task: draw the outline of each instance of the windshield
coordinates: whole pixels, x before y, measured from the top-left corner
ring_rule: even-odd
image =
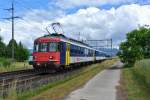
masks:
[[[47,50],[47,45],[49,44],[45,43],[40,43],[39,53],[40,52],[46,52]]]
[[[55,52],[59,51],[59,47],[58,43],[54,42],[49,42],[51,43],[41,43],[37,44],[37,42],[34,46],[34,52]]]
[[[49,52],[54,52],[58,51],[58,43],[49,43]]]

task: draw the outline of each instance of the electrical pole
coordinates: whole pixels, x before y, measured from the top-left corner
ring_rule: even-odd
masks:
[[[78,33],[79,36],[78,39],[80,42],[80,37],[81,33],[79,31],[79,35]]]
[[[111,58],[113,56],[113,52],[112,43],[112,38],[110,39],[111,41]]]
[[[14,40],[15,42],[14,35],[14,20],[18,18],[21,18],[19,17],[14,15],[14,9],[15,11],[14,6],[14,2],[12,2],[11,8],[5,9],[6,10],[11,12],[11,16],[12,17],[6,18],[3,19],[11,20],[12,26],[12,58],[14,61]]]

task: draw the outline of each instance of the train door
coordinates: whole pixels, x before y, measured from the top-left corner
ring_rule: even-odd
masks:
[[[68,43],[66,43],[66,65],[69,65],[70,63],[70,44]]]
[[[60,42],[60,59],[61,65],[66,65],[65,61],[66,62],[65,60],[67,59],[65,59],[66,57],[66,43],[64,42]]]

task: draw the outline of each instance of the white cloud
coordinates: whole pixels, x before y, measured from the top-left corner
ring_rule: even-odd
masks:
[[[71,8],[75,7],[86,6],[98,6],[107,5],[105,4],[110,5],[116,5],[123,4],[134,3],[138,0],[110,0],[112,1],[108,0],[57,0],[56,5],[62,8],[63,9]]]
[[[139,23],[140,25],[149,24],[150,26],[150,6],[148,5],[142,6],[134,4],[131,5],[128,5],[122,6],[116,9],[113,8],[109,10],[103,10],[93,7],[92,7],[85,9],[80,9],[77,13],[70,15],[68,15],[60,19],[58,19],[64,26],[66,32],[70,34],[72,33],[76,33],[80,32],[85,34],[84,35],[93,39],[100,39],[109,38],[113,38],[115,44],[121,43],[119,42],[125,39],[125,34],[130,31],[138,27]],[[76,35],[71,35],[74,36]]]
[[[77,34],[80,32],[83,38],[100,39],[111,38],[114,40],[115,44],[116,45],[125,39],[125,34],[130,31],[138,27],[139,23],[141,25],[147,24],[150,25],[150,5],[146,5],[142,6],[135,4],[131,4],[133,5],[125,5],[120,7],[116,9],[113,8],[109,10],[105,10],[94,7],[90,7],[86,9],[81,9],[76,12],[76,13],[68,15],[66,15],[62,12],[61,11],[57,12],[52,12],[49,10],[34,10],[27,13],[23,19],[26,19],[24,20],[18,20],[16,21],[15,34],[15,39],[18,41],[22,41],[28,48],[32,48],[33,40],[38,37],[43,35],[46,34],[45,28],[49,23],[59,21],[63,26],[64,30],[66,33],[65,35],[72,37],[77,38]],[[0,22],[0,28],[2,29],[1,34],[3,38],[6,43],[11,39],[11,23],[7,21],[3,22]],[[52,16],[55,14],[55,17]]]

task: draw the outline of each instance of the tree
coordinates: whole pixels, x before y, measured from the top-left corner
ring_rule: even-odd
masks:
[[[29,51],[23,46],[21,42],[20,41],[18,46],[16,58],[18,61],[23,61],[28,59],[29,53]]]
[[[122,62],[124,62],[128,64],[134,64],[136,60],[139,60],[145,58],[150,58],[150,28],[149,28],[145,26],[143,27],[138,28],[140,29],[136,29],[131,32],[127,33],[127,37],[126,41],[121,43],[120,48],[120,52],[118,54]]]
[[[0,57],[5,57],[6,55],[6,46],[2,41],[2,37],[0,35]]]
[[[29,55],[29,51],[23,46],[21,42],[20,41],[18,45],[17,42],[14,40],[10,40],[9,44],[7,46],[7,57],[10,58],[12,57],[12,42],[14,42],[14,58],[18,61],[22,61],[27,60]]]
[[[11,39],[6,47],[5,43],[2,42],[2,38],[0,35],[0,57],[4,57],[11,58],[12,56],[12,43],[14,43],[14,58],[18,61],[23,61],[28,59],[29,53],[28,49],[23,46],[21,42],[20,41],[18,45],[16,41],[17,40]]]
[[[18,46],[16,40],[11,39],[8,44],[6,48],[6,55],[9,59],[10,58],[12,57],[12,43],[14,43],[14,57],[17,57],[16,56],[17,48]],[[15,59],[16,59],[17,58],[15,58]]]

